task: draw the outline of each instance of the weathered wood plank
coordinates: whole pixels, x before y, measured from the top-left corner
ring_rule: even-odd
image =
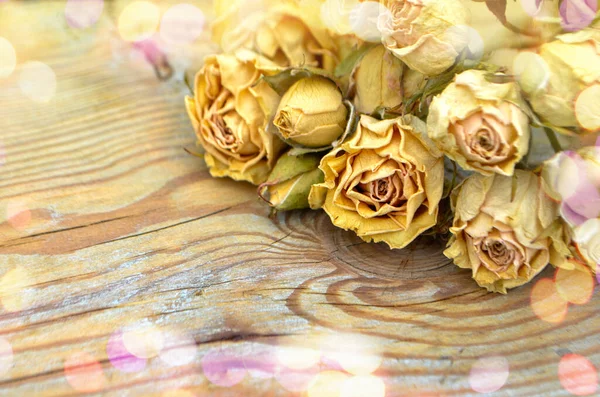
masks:
[[[335,229],[324,214],[305,211],[268,217],[269,210],[258,202],[253,186],[210,178],[201,161],[186,154],[182,148],[194,146],[193,134],[181,104],[187,89],[181,81],[159,82],[147,62],[129,59],[131,48],[118,44],[113,20],[126,1],[108,2],[101,22],[86,31],[72,31],[64,22],[62,1],[0,3],[0,35],[10,40],[18,51],[19,62],[40,59],[55,70],[59,84],[56,96],[49,104],[37,104],[24,97],[18,85],[18,71],[0,83],[0,143],[6,151],[6,162],[0,169],[0,279],[13,270],[14,282],[0,290],[0,336],[10,343],[14,352],[13,366],[0,379],[0,395],[78,395],[65,376],[65,362],[82,351],[96,358],[103,373],[102,390],[108,396],[160,395],[181,388],[202,396],[290,396],[279,380],[246,375],[242,382],[229,388],[215,385],[207,371],[207,357],[222,348],[232,357],[230,368],[252,368],[251,361],[285,346],[309,347],[323,352],[346,348],[332,343],[330,338],[361,334],[373,353],[384,358],[375,375],[385,380],[387,396],[428,395],[476,395],[468,383],[469,372],[476,359],[499,354],[508,360],[511,375],[498,395],[567,395],[559,383],[557,368],[561,356],[568,352],[582,354],[600,368],[598,294],[586,305],[570,307],[566,320],[556,326],[537,319],[529,305],[529,285],[504,296],[485,293],[441,255],[439,242],[424,240],[404,251],[390,252],[385,246],[364,244],[351,234]],[[163,331],[183,331],[194,339],[194,360],[181,366],[170,366],[158,357],[149,358],[145,369],[127,374],[114,366],[107,350],[111,336],[125,327],[151,325]],[[193,66],[209,48],[205,36],[195,47]],[[26,209],[24,218],[8,220],[6,209]],[[208,9],[208,0],[190,2]],[[159,2],[163,10],[176,1]]]

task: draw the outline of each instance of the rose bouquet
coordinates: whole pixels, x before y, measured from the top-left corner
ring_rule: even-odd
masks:
[[[277,211],[308,208],[324,210],[335,226],[354,232],[366,242],[383,242],[393,249],[402,249],[424,233],[448,239],[446,254],[459,267],[469,269],[478,285],[499,293],[526,283],[548,266],[595,271],[600,260],[600,147],[593,146],[600,127],[600,25],[595,1],[424,0],[351,1],[347,0],[299,0],[217,1],[213,37],[223,52],[207,57],[185,104],[211,175],[256,184],[259,196]]]

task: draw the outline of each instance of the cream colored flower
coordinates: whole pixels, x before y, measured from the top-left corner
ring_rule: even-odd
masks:
[[[574,256],[583,261],[595,272],[600,259],[600,202],[600,147],[585,147],[575,152],[562,152],[545,162],[542,172],[543,182],[547,193],[560,204],[560,212],[569,229],[572,239]]]
[[[596,274],[600,267],[600,218],[594,218],[589,220],[574,229],[574,242],[577,254],[582,259],[583,259],[592,270]]]
[[[310,148],[318,148],[330,145],[344,133],[347,124],[348,110],[344,104],[342,94],[333,81],[320,76],[315,76],[302,79],[293,84],[283,96],[274,118],[274,124],[285,139]]]
[[[424,74],[430,76],[442,73],[454,64],[458,56],[468,43],[468,38],[461,35],[448,34],[450,28],[468,25],[470,17],[468,11],[461,1],[435,0],[381,0],[388,10],[380,18],[380,28],[382,32],[384,45],[411,68]]]
[[[358,113],[370,114],[379,108],[399,109],[404,99],[410,98],[423,84],[425,80],[422,74],[410,69],[383,46],[379,45],[368,51],[355,69],[353,75],[354,85],[356,93],[354,102]]]
[[[195,87],[195,97],[186,97],[186,106],[200,145],[205,149],[205,159],[211,174],[216,177],[228,176],[236,180],[242,180],[257,184],[264,182],[284,145],[279,138],[266,131],[267,120],[275,110],[280,97],[260,78],[265,74],[273,74],[279,70],[276,65],[252,52],[245,50],[240,50],[233,54],[212,55],[206,58],[204,67],[196,74]]]
[[[514,83],[498,84],[486,81],[484,71],[469,70],[456,76],[454,82],[432,101],[427,122],[429,136],[445,154],[466,170],[473,170],[486,175],[495,173],[511,176],[516,165],[528,151],[530,136],[529,118],[518,105],[523,102],[518,86]]]
[[[227,52],[243,47],[253,50],[283,67],[299,67],[304,66],[319,67],[332,72],[339,62],[348,43],[333,35],[322,25],[320,18],[320,9],[317,2],[289,0],[217,0],[217,19],[213,25],[213,40]]]
[[[522,0],[506,2],[504,12],[505,20],[502,20],[489,9],[490,2],[473,0],[462,0],[471,15],[469,27],[474,30],[469,31],[476,36],[472,38],[473,44],[481,46],[484,54],[500,49],[515,48],[533,48],[551,40],[558,34],[562,33],[561,21],[559,11],[559,2],[554,0]],[[495,2],[499,7],[503,2]]]
[[[452,195],[452,204],[455,214],[453,225],[450,230],[453,235],[444,254],[453,260],[456,265],[462,268],[471,269],[473,277],[478,284],[490,291],[505,293],[507,289],[516,287],[527,283],[550,263],[556,266],[563,266],[569,256],[568,241],[558,214],[558,205],[546,195],[537,176],[530,172],[517,170],[512,177],[496,175],[488,176],[474,174],[456,188]]]
[[[436,224],[439,204],[442,195],[444,179],[444,168],[442,155],[427,138],[424,123],[415,117],[409,115],[399,119],[379,121],[368,116],[362,116],[355,134],[347,141],[324,157],[319,168],[326,174],[324,183],[313,186],[308,199],[312,209],[323,208],[337,227],[353,231],[365,241],[384,242],[392,248],[403,248],[423,232]]]
[[[600,93],[600,29],[590,28],[575,33],[571,33],[558,36],[556,40],[543,45],[538,49],[540,62],[528,62],[515,71],[520,76],[520,82],[535,112],[543,121],[559,127],[572,127],[579,128],[581,132],[595,131],[600,130],[600,109],[597,98]]]

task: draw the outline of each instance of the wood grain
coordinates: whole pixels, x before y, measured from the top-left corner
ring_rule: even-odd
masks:
[[[249,375],[234,387],[218,387],[206,375],[206,357],[221,350],[233,358],[232,368],[248,368],[247,361],[266,355],[283,345],[327,349],[323,341],[360,334],[374,352],[384,358],[375,374],[386,382],[387,396],[443,395],[448,396],[478,395],[469,385],[469,370],[480,357],[499,355],[508,359],[511,376],[496,396],[568,395],[559,382],[557,369],[560,357],[569,352],[583,355],[600,369],[599,294],[586,305],[571,306],[565,321],[553,325],[536,318],[529,305],[530,285],[503,296],[484,292],[442,255],[440,242],[424,238],[404,251],[392,251],[381,245],[365,244],[351,234],[334,228],[324,214],[310,211],[287,213],[268,218],[269,210],[257,200],[253,186],[210,178],[202,161],[186,154],[182,148],[194,146],[193,134],[181,102],[187,90],[182,80],[158,81],[150,65],[131,55],[131,48],[119,41],[113,24],[126,1],[107,2],[101,21],[93,28],[74,32],[64,21],[62,0],[0,3],[0,34],[16,47],[20,64],[39,59],[52,67],[58,78],[57,94],[48,104],[33,103],[22,94],[18,83],[19,70],[0,82],[0,142],[7,156],[0,170],[0,277],[17,268],[23,278],[0,291],[1,302],[13,302],[20,310],[0,309],[0,336],[10,343],[14,352],[13,366],[0,379],[0,396],[71,396],[79,394],[65,378],[65,360],[83,351],[97,359],[105,376],[99,393],[109,396],[164,396],[176,389],[185,389],[199,396],[294,396],[275,379],[263,379]],[[126,374],[110,363],[107,346],[110,336],[122,328],[151,324],[161,330],[187,332],[195,342],[196,355],[191,363],[173,367],[153,356],[142,371]],[[211,50],[206,34],[189,51],[188,67],[197,67],[203,54]],[[25,209],[20,218],[7,219],[10,208]],[[210,18],[209,0],[190,1],[206,10]],[[162,9],[178,2],[159,2]],[[553,277],[550,268],[541,277]]]

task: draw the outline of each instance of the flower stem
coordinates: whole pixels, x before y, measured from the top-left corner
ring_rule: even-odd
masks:
[[[562,148],[560,143],[554,131],[548,127],[544,127],[544,130],[550,143],[552,147],[556,154],[557,153],[562,152]]]

